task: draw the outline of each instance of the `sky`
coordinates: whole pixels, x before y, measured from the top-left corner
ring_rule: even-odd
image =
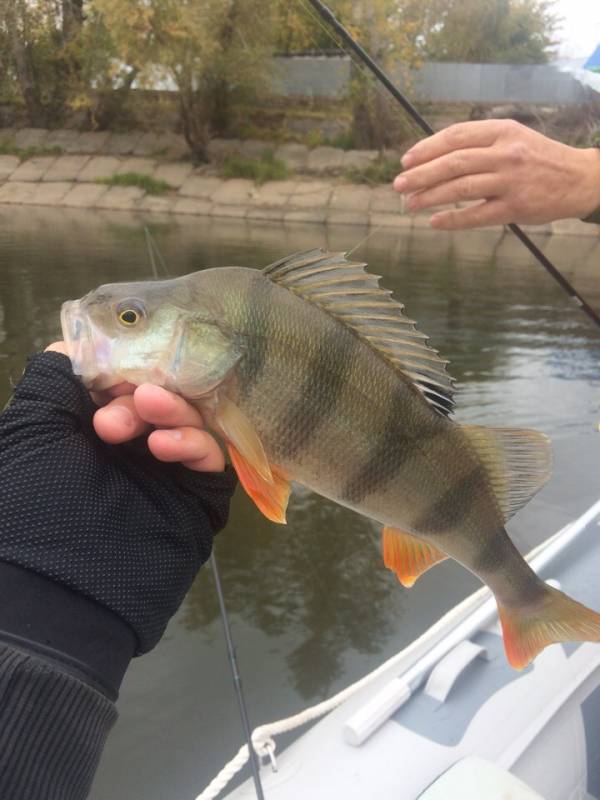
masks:
[[[600,0],[557,0],[555,5],[558,16],[565,18],[560,28],[557,32],[557,36],[561,41],[559,48],[559,55],[574,58],[589,56],[600,42]]]

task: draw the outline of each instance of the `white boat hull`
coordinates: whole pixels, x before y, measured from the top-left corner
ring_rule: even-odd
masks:
[[[479,800],[541,796],[545,800],[600,800],[600,645],[587,643],[549,646],[524,672],[515,671],[507,664],[494,602],[483,589],[449,615],[403,653],[370,685],[346,701],[277,756],[277,771],[264,764],[260,773],[267,800],[292,800],[308,798],[342,798],[346,800],[417,800],[445,774],[459,781],[447,771],[469,757],[481,758],[520,780],[531,793],[518,795],[516,787],[504,794],[487,794],[482,777]],[[557,580],[563,590],[591,607],[600,608],[600,503],[538,550],[530,562],[543,578]],[[251,779],[227,796],[231,800],[256,797]],[[465,800],[467,785],[455,797]]]

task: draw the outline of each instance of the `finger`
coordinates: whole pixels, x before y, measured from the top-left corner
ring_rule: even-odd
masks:
[[[506,223],[510,222],[508,208],[505,203],[499,200],[490,200],[468,208],[457,211],[445,211],[434,215],[431,219],[430,223],[433,228],[444,230],[460,230]]]
[[[475,148],[471,150],[465,149],[447,154],[428,163],[411,169],[404,172],[396,178],[393,185],[395,190],[403,193],[420,191],[465,175],[486,173],[494,170],[495,163],[493,151],[485,148]]]
[[[105,390],[106,394],[111,397],[117,397],[125,395],[132,395],[137,387],[138,385],[127,382],[121,382]]]
[[[197,471],[223,471],[225,464],[224,456],[215,439],[205,431],[199,430],[195,427],[187,427],[183,426],[170,430],[157,430],[152,432],[148,438],[148,445],[151,452],[158,460],[170,462],[180,462],[190,469]]]
[[[61,353],[67,356],[69,355],[67,349],[66,343],[63,341],[58,341],[51,344],[45,348],[45,352],[52,351]]]
[[[109,403],[113,398],[128,395],[132,395],[137,387],[134,383],[122,382],[100,392],[89,392],[97,406],[103,406]]]
[[[463,176],[425,191],[419,192],[411,196],[407,203],[409,210],[414,211],[431,207],[469,200],[478,200],[496,197],[500,194],[502,187],[502,182],[497,175],[489,174]]]
[[[93,421],[94,429],[99,437],[104,441],[110,444],[118,444],[135,438],[146,432],[151,427],[139,415],[136,410],[132,395],[127,395],[114,399],[94,413]]]
[[[407,169],[440,157],[456,150],[477,147],[488,147],[496,141],[506,128],[506,120],[482,120],[455,124],[418,143],[406,153],[402,159],[402,164]]]
[[[143,384],[136,389],[133,396],[136,410],[140,417],[147,422],[159,427],[175,427],[186,426],[203,427],[203,422],[199,411],[189,404],[181,397],[158,386],[150,384]]]

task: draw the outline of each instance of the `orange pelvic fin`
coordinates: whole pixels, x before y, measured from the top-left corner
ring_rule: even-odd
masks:
[[[383,553],[385,566],[395,572],[403,586],[412,587],[418,578],[431,567],[447,558],[445,554],[433,546],[414,536],[397,529],[385,526],[383,530]]]
[[[498,607],[503,633],[505,649],[508,661],[516,669],[523,669],[547,646],[552,643],[572,641],[600,641],[600,614],[575,601],[560,591],[550,586],[545,586],[545,595],[536,606],[529,609],[508,608],[499,603]]]
[[[282,524],[286,524],[286,513],[290,492],[290,485],[289,480],[282,470],[272,465],[270,467],[271,481],[267,481],[255,468],[252,463],[244,458],[232,443],[228,443],[227,447],[234,467],[243,487],[261,512],[271,521]]]
[[[222,398],[217,409],[216,418],[227,443],[233,445],[238,455],[252,470],[258,476],[267,483],[273,483],[273,478],[270,466],[261,441],[249,420],[233,401],[227,398]]]
[[[225,439],[232,463],[243,487],[259,509],[269,519],[277,523],[286,524],[286,511],[290,493],[289,478],[277,467],[270,464],[260,439],[249,420],[233,401],[225,397],[219,401],[216,418]]]

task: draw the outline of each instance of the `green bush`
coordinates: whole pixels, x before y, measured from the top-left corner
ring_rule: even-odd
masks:
[[[362,168],[355,168],[349,169],[345,172],[345,176],[348,181],[355,183],[365,183],[371,185],[389,183],[403,170],[402,165],[399,159],[382,159]]]
[[[61,155],[63,151],[60,147],[38,147],[20,148],[10,142],[0,142],[0,155],[12,155],[16,156],[22,161],[35,157],[48,156],[54,156]]]
[[[126,187],[131,186],[137,187],[142,189],[148,194],[161,195],[174,188],[164,181],[155,179],[148,175],[132,172],[115,175],[107,178],[99,179],[95,182],[112,186],[122,186]]]
[[[346,151],[354,149],[354,139],[351,131],[342,132],[332,137],[327,136],[317,129],[313,129],[306,134],[303,138],[304,143],[311,148],[315,148],[321,146],[326,146],[335,147]]]
[[[226,178],[244,178],[253,180],[260,185],[270,180],[282,180],[288,177],[290,173],[284,161],[275,157],[273,151],[268,150],[259,158],[252,158],[239,155],[234,155],[225,159],[221,167],[221,175]]]

